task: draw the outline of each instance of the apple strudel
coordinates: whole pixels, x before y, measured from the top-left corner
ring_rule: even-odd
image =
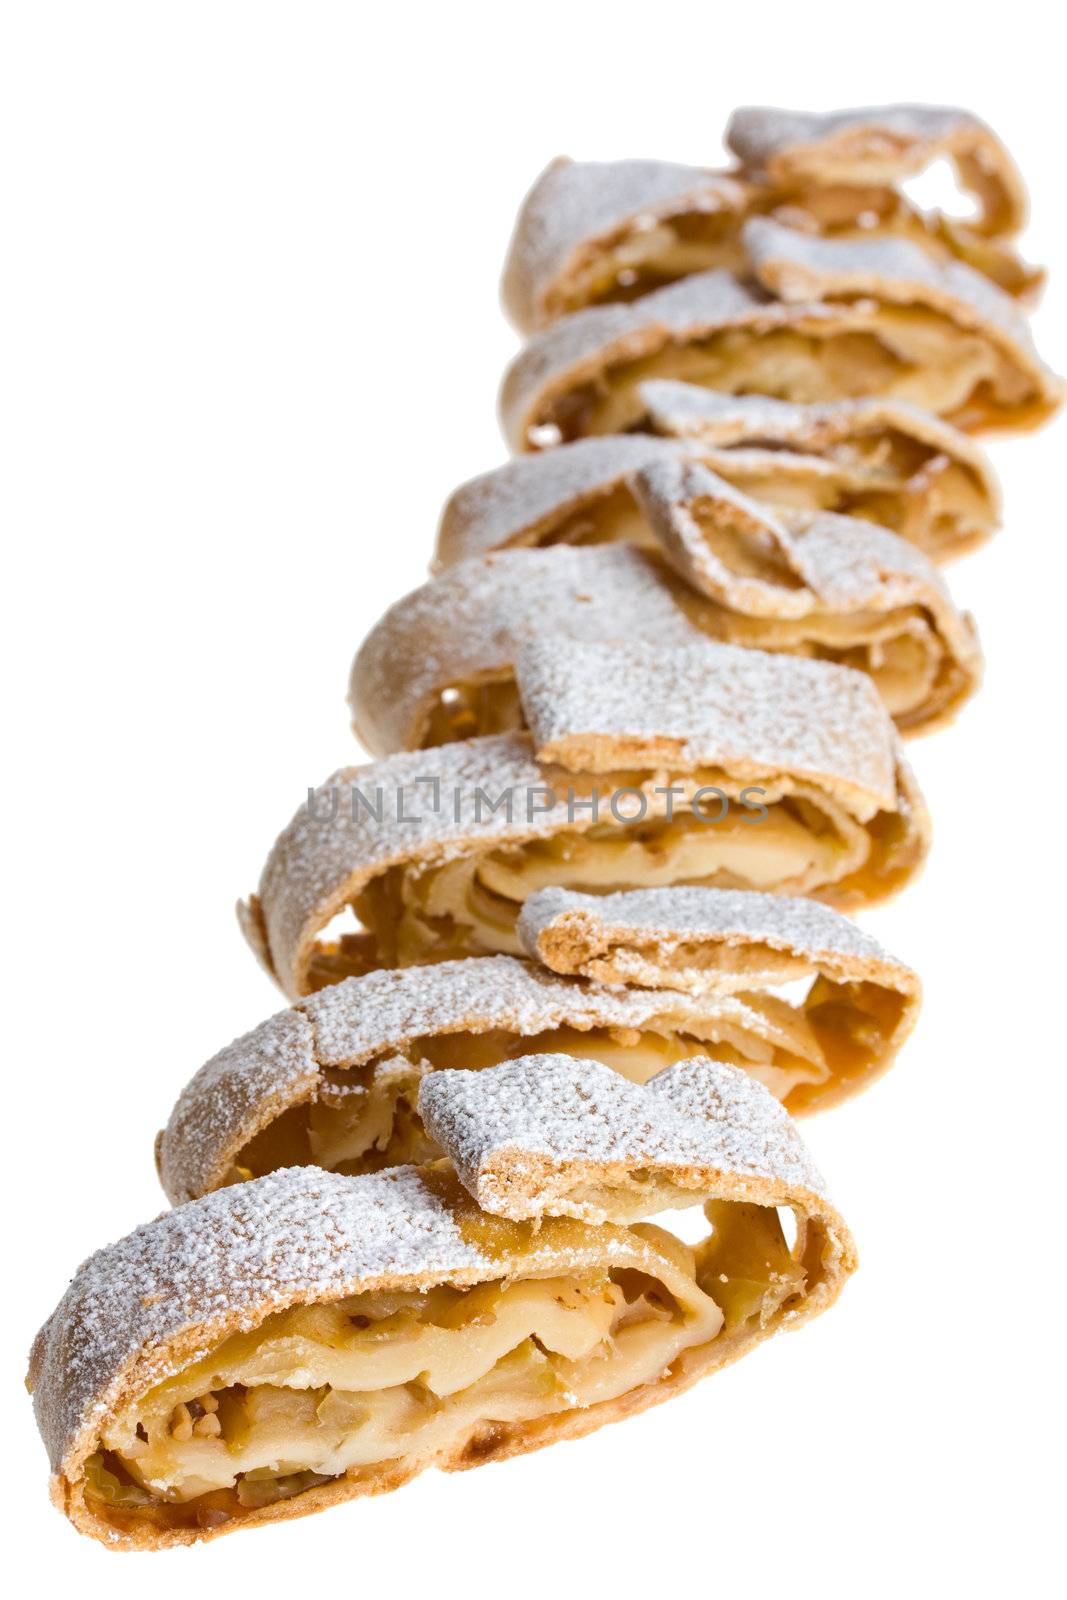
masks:
[[[52,1469],[51,1496],[78,1529],[118,1551],[186,1544],[400,1486],[430,1465],[453,1471],[585,1434],[680,1392],[781,1329],[794,1327],[831,1305],[856,1263],[853,1242],[783,1107],[740,1070],[701,1058],[677,1063],[640,1088],[600,1065],[547,1054],[476,1072],[443,1071],[428,1078],[419,1100],[425,1124],[450,1160],[353,1177],[298,1167],[223,1189],[159,1217],[85,1262],[33,1346],[29,1382]],[[645,1219],[665,1209],[702,1204],[710,1231],[693,1247]]]
[[[702,1052],[741,1067],[769,1088],[792,1114],[821,1110],[861,1090],[888,1068],[914,1025],[919,1005],[918,978],[845,917],[812,901],[739,892],[676,890],[600,899],[549,890],[531,896],[518,923],[534,963],[501,954],[347,978],[277,1015],[220,1051],[187,1084],[157,1142],[157,1167],[173,1204],[289,1165],[314,1165],[351,1175],[437,1156],[416,1112],[419,1085],[428,1072],[456,1066],[479,1070],[523,1054],[560,1053],[603,1061],[632,1082],[644,1082],[672,1062]],[[617,903],[648,920],[646,901],[659,918],[629,952],[617,927]],[[610,984],[638,984],[637,970],[649,972],[649,987],[610,988],[547,972],[537,958],[588,977],[610,971]],[[787,983],[796,991],[811,986],[795,1001],[773,992]],[[601,902],[611,935],[595,920]]]
[[[810,895],[846,909],[883,900],[916,874],[929,846],[929,819],[893,727],[868,677],[833,664],[701,642],[681,650],[584,644],[561,638],[524,647],[519,668],[529,731],[460,741],[337,772],[303,804],[270,852],[257,893],[239,910],[246,938],[291,1000],[367,970],[484,954],[522,953],[515,926],[522,902],[550,884],[592,892],[689,883]]]

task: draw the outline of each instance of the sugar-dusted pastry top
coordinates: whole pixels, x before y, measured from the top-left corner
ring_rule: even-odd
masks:
[[[517,674],[527,722],[540,760],[569,763],[581,755],[583,770],[602,771],[625,765],[622,754],[635,765],[669,762],[680,769],[713,766],[755,773],[775,770],[830,779],[851,797],[861,815],[896,806],[896,738],[890,720],[869,678],[853,670],[825,662],[707,642],[666,649],[637,643],[624,647],[563,639],[533,641],[520,652]]]
[[[985,123],[962,108],[919,104],[900,104],[815,113],[756,106],[739,107],[731,116],[724,140],[746,168],[786,187],[809,184],[898,185],[943,157],[954,162],[962,187],[976,196],[980,211],[972,226],[991,234],[1014,234],[1026,221],[1027,199],[1022,177],[1005,147]]]
[[[180,1096],[157,1146],[160,1176],[167,1194],[176,1204],[218,1186],[244,1146],[288,1108],[315,1100],[326,1068],[350,1068],[404,1049],[418,1038],[499,1030],[525,1036],[560,1028],[683,1026],[687,1020],[708,1019],[709,1006],[686,995],[613,989],[576,983],[528,962],[500,954],[396,970],[383,970],[344,980],[303,1000],[297,1008],[278,1014],[227,1046],[195,1074]]]
[[[373,755],[417,746],[424,741],[428,719],[443,689],[458,683],[509,678],[519,642],[546,633],[600,639],[643,638],[677,644],[701,635],[673,597],[674,582],[655,559],[624,543],[589,547],[558,546],[497,552],[463,561],[395,603],[369,633],[353,661],[349,693],[354,730]]]
[[[604,1065],[559,1054],[526,1056],[483,1072],[440,1071],[422,1081],[418,1106],[426,1128],[448,1153],[462,1181],[484,1210],[517,1219],[541,1215],[547,1208],[594,1222],[635,1211],[625,1180],[627,1168],[666,1177],[681,1188],[705,1191],[716,1173],[730,1173],[823,1193],[825,1186],[784,1107],[740,1069],[699,1056],[670,1066],[643,1086],[634,1085]],[[600,1185],[604,1192],[588,1194],[589,1184]]]
[[[434,566],[439,569],[469,557],[520,542],[534,542],[538,528],[549,519],[556,520],[613,493],[634,471],[658,458],[677,453],[679,445],[644,433],[583,438],[551,451],[515,458],[457,488],[446,503],[438,527]]]
[[[667,961],[678,946],[703,941],[735,946],[758,945],[797,956],[813,966],[828,964],[836,971],[855,977],[908,973],[872,935],[832,908],[802,897],[685,886],[591,895],[554,887],[539,890],[525,902],[519,921],[520,939],[531,955],[553,967],[557,946],[546,935],[566,932],[580,961],[594,944],[602,946],[649,941],[659,944]],[[712,968],[704,976],[705,986],[714,987],[719,977]]]
[[[988,456],[970,436],[938,417],[904,400],[875,396],[804,405],[760,395],[731,395],[674,380],[648,380],[639,387],[652,427],[668,437],[698,445],[724,448],[764,443],[800,451],[818,451],[836,443],[882,431],[897,432],[966,465],[996,508],[999,502],[998,486]],[[592,439],[573,443],[566,449],[610,441]],[[641,461],[631,470],[639,470],[652,462]],[[556,451],[542,458],[551,460]]]
[[[741,213],[745,206],[746,187],[735,178],[702,168],[648,158],[586,163],[557,157],[538,178],[522,204],[508,250],[501,289],[506,310],[520,329],[531,329],[543,319],[547,292],[589,249],[634,225],[647,225],[682,209]]]

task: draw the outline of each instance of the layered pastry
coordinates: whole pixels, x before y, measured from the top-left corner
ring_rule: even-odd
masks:
[[[636,475],[635,493],[670,562],[688,584],[714,602],[711,614],[700,613],[701,627],[727,642],[833,660],[868,673],[901,732],[926,732],[950,719],[980,683],[983,660],[972,620],[957,610],[939,573],[919,550],[885,529],[854,517],[770,507],[752,499],[698,463],[674,459],[656,463]]]
[[[264,1022],[214,1056],[185,1087],[156,1145],[161,1184],[176,1205],[229,1183],[252,1180],[284,1166],[312,1164],[351,1175],[437,1156],[416,1111],[420,1084],[429,1072],[449,1068],[482,1069],[523,1054],[561,1053],[605,1063],[632,1082],[643,1083],[674,1061],[704,1052],[745,1069],[796,1114],[824,1109],[866,1086],[888,1068],[914,1024],[919,1004],[919,979],[840,913],[810,900],[760,894],[683,888],[598,897],[546,889],[527,900],[517,929],[534,962],[504,956],[478,957],[345,979]]]
[[[309,796],[270,852],[257,893],[240,910],[246,937],[291,1000],[363,971],[485,954],[521,952],[516,919],[528,895],[550,885],[590,892],[687,884],[809,895],[843,908],[877,903],[916,875],[929,845],[929,818],[889,718],[869,678],[839,665],[705,642],[679,648],[603,645],[554,638],[525,646],[518,665],[529,732],[474,738],[339,771]]]
[[[744,225],[743,238],[756,283],[722,270],[693,275],[626,305],[599,306],[575,313],[535,336],[511,362],[501,387],[500,412],[504,434],[515,451],[544,448],[584,436],[627,432],[647,425],[647,407],[640,388],[649,379],[676,379],[728,394],[755,394],[805,404],[874,396],[913,403],[970,432],[993,427],[1030,428],[1045,420],[1061,402],[1061,383],[1038,357],[1026,321],[1010,298],[961,262],[935,263],[913,244],[893,239],[825,241],[758,217]]]
[[[663,559],[622,544],[601,547],[506,551],[462,562],[394,603],[362,642],[352,665],[348,695],[354,731],[367,750],[377,756],[525,726],[515,674],[515,660],[524,641],[546,634],[612,641],[634,638],[671,646],[702,639],[697,619],[705,608]]]
[[[721,641],[843,663],[868,674],[903,732],[925,732],[951,718],[980,681],[981,655],[972,621],[957,610],[937,570],[911,545],[873,524],[831,514],[776,510],[749,499],[702,466],[675,458],[662,461],[635,476],[633,490],[671,571],[655,556],[622,545],[506,551],[460,563],[395,603],[366,637],[353,662],[348,695],[356,734],[372,753],[379,754],[524,726],[524,712],[514,664],[525,640],[546,635],[670,644],[695,642],[702,634]]]
[[[980,120],[956,108],[898,106],[820,116],[744,107],[732,118],[726,138],[743,165],[733,174],[653,159],[586,163],[557,158],[541,174],[522,204],[508,252],[501,288],[505,309],[518,330],[528,335],[577,310],[604,303],[631,301],[690,274],[718,268],[743,270],[742,223],[752,215],[771,215],[814,234],[833,238],[900,237],[937,259],[960,258],[1014,296],[1032,297],[1044,275],[1021,260],[1010,242],[1026,219],[1026,197],[1021,178],[1005,147]],[[960,221],[939,212],[924,213],[901,193],[901,185],[943,157],[953,161],[960,188],[979,203],[975,218]]]
[[[729,175],[694,166],[648,159],[577,163],[564,157],[551,161],[523,201],[508,250],[501,287],[503,306],[513,324],[523,333],[533,332],[576,310],[611,301],[627,301],[692,273],[719,267],[740,271],[745,263],[739,228],[750,210],[753,186]]]
[[[968,435],[902,401],[857,399],[804,407],[759,396],[733,396],[670,380],[653,380],[639,386],[645,425],[663,438],[631,433],[581,439],[555,449],[517,457],[459,487],[445,504],[437,534],[434,571],[498,549],[559,544],[652,543],[651,533],[631,490],[632,474],[656,462],[680,456],[696,459],[758,500],[795,509],[857,515],[888,527],[938,561],[950,558],[985,541],[999,523],[999,491],[987,458]]]
[[[603,1065],[543,1054],[477,1072],[432,1073],[420,1092],[421,1119],[448,1159],[355,1177],[296,1167],[212,1193],[166,1214],[88,1259],[33,1345],[29,1380],[52,1471],[51,1496],[79,1530],[117,1550],[186,1544],[400,1486],[429,1465],[455,1471],[581,1435],[678,1393],[772,1335],[827,1308],[856,1264],[853,1242],[783,1107],[739,1069],[700,1058],[676,1063],[640,1088]],[[693,1246],[646,1219],[667,1209],[703,1205],[709,1231]]]

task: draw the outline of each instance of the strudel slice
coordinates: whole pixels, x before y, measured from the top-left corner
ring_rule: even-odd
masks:
[[[615,987],[583,982],[509,956],[478,957],[349,978],[276,1015],[220,1052],[186,1085],[156,1146],[162,1184],[174,1204],[284,1166],[311,1164],[352,1175],[438,1155],[416,1112],[419,1087],[427,1073],[454,1066],[480,1070],[522,1054],[559,1053],[602,1061],[631,1081],[642,1083],[672,1062],[701,1052],[731,1062],[762,1082],[794,1113],[822,1109],[865,1087],[888,1068],[914,1024],[919,1004],[918,978],[842,915],[810,901],[750,893],[681,889],[599,898],[549,890],[531,896],[519,921],[519,935],[533,955],[569,972],[600,976]],[[602,905],[608,922],[602,930],[594,909]],[[624,912],[631,919],[620,935],[616,921]],[[643,933],[630,933],[637,916]]]
[[[557,638],[524,647],[519,670],[529,731],[461,741],[340,771],[310,795],[270,851],[257,894],[240,911],[247,938],[290,999],[364,971],[478,954],[521,953],[515,923],[523,902],[540,887],[559,886],[591,892],[686,883],[812,895],[842,908],[873,903],[894,892],[917,873],[929,845],[928,815],[887,714],[867,676],[834,664],[701,642],[686,648],[598,645]]]
[[[786,508],[849,514],[886,526],[940,562],[985,542],[1000,521],[1000,490],[987,456],[969,435],[909,403],[886,398],[861,398],[804,406],[763,396],[725,394],[670,380],[652,380],[641,387],[641,403],[647,411],[647,424],[666,439],[690,446],[687,453],[754,498]],[[554,458],[558,451],[516,459],[514,468]],[[636,464],[632,471],[651,466],[665,454]],[[573,450],[608,441],[590,440],[568,447]]]
[[[961,108],[918,104],[902,104],[814,113],[751,105],[734,110],[725,135],[727,146],[737,155],[745,173],[783,192],[819,190],[898,187],[942,158],[952,162],[959,186],[975,200],[978,212],[966,224],[966,232],[988,238],[1013,237],[1027,220],[1028,204],[1023,178],[1004,144],[982,120]]]
[[[1056,410],[1063,387],[1035,351],[1029,327],[1013,301],[961,262],[936,263],[915,247],[898,240],[823,241],[757,217],[743,229],[746,250],[762,283],[753,285],[723,270],[695,274],[632,303],[578,311],[533,337],[507,368],[499,397],[504,434],[514,451],[539,449],[585,436],[626,432],[644,426],[648,412],[640,387],[650,379],[676,379],[728,394],[757,394],[803,404],[872,396],[911,402],[971,432],[991,427],[1034,428]]]
[[[543,327],[572,311],[608,301],[629,300],[690,273],[721,267],[740,269],[744,262],[739,229],[749,210],[751,186],[729,175],[678,163],[645,159],[585,163],[558,157],[539,176],[522,205],[508,251],[502,282],[502,301],[511,321],[524,333]]]
[[[562,544],[583,545],[625,541],[650,546],[652,535],[632,493],[632,474],[665,459],[694,458],[757,499],[789,508],[857,515],[888,527],[938,561],[947,559],[984,542],[1000,523],[1000,493],[987,457],[968,435],[902,401],[859,399],[804,407],[759,396],[733,396],[670,380],[651,380],[639,389],[646,425],[662,436],[627,434],[581,439],[553,450],[522,455],[461,485],[447,500],[438,527],[433,567],[436,572],[470,557],[509,548]]]
[[[525,641],[542,637],[657,643],[665,648],[709,639],[842,663],[869,675],[902,732],[925,732],[950,718],[976,688],[981,676],[981,655],[973,623],[956,609],[940,575],[920,552],[883,528],[852,518],[771,508],[752,501],[698,464],[670,458],[635,476],[633,489],[661,555],[621,545],[505,551],[457,564],[392,605],[364,640],[353,662],[348,690],[354,729],[367,749],[377,755],[520,727],[525,722],[515,664]]]
[[[34,1343],[29,1380],[52,1471],[52,1498],[79,1529],[117,1550],[185,1544],[398,1487],[429,1466],[458,1470],[585,1434],[680,1392],[781,1329],[794,1327],[831,1304],[856,1263],[853,1242],[783,1107],[739,1069],[700,1058],[678,1062],[640,1088],[603,1065],[544,1054],[478,1072],[442,1071],[426,1079],[419,1102],[424,1123],[450,1159],[355,1177],[296,1167],[220,1190],[162,1216],[87,1260]],[[709,1230],[695,1246],[645,1219],[670,1208],[703,1205]]]

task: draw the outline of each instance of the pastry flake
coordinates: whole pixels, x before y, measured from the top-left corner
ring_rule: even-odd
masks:
[[[220,1052],[187,1084],[157,1142],[157,1165],[164,1189],[175,1205],[232,1182],[259,1177],[286,1165],[313,1165],[351,1175],[438,1156],[417,1115],[418,1088],[427,1073],[449,1067],[481,1070],[519,1054],[560,1053],[603,1061],[632,1082],[642,1083],[673,1061],[703,1052],[738,1065],[768,1087],[793,1113],[821,1109],[864,1087],[888,1068],[914,1024],[919,999],[917,978],[847,920],[823,905],[776,896],[678,889],[620,897],[623,903],[658,908],[657,954],[669,950],[675,964],[648,959],[649,933],[637,958],[602,944],[574,955],[573,927],[591,928],[598,905],[612,915],[620,896],[585,897],[548,889],[530,897],[518,921],[518,936],[537,964],[507,956],[475,957],[345,979],[264,1023]],[[796,1004],[773,993],[775,986],[814,979],[807,995]],[[605,979],[589,985],[558,973]],[[694,907],[707,907],[694,935]]]
[[[291,999],[368,970],[476,955],[521,952],[514,924],[522,904],[536,889],[552,885],[591,891],[697,882],[712,886],[810,894],[841,907],[871,904],[894,892],[916,873],[928,848],[929,818],[871,680],[847,667],[704,642],[685,649],[597,646],[560,638],[523,647],[517,675],[530,734],[510,733],[460,741],[337,772],[303,804],[270,852],[257,893],[241,909],[242,925],[254,950]]]
[[[799,510],[827,511],[860,517],[886,526],[939,562],[983,544],[1000,523],[1000,490],[988,458],[968,434],[904,401],[863,398],[803,406],[763,396],[722,394],[686,383],[655,379],[641,386],[640,395],[650,428],[688,448],[687,454],[758,500]],[[565,453],[608,441],[588,440],[536,456],[518,458],[511,466],[531,468]],[[654,465],[657,457],[636,464],[633,471]]]
[[[856,1263],[853,1242],[783,1108],[744,1072],[703,1059],[680,1062],[639,1090],[602,1065],[547,1054],[475,1073],[443,1071],[426,1080],[421,1113],[452,1161],[352,1177],[296,1167],[207,1195],[158,1218],[87,1260],[35,1341],[28,1378],[52,1470],[52,1498],[79,1530],[120,1551],[186,1544],[400,1486],[429,1465],[457,1470],[586,1433],[678,1393],[781,1329],[797,1326],[832,1303]],[[693,1248],[643,1219],[667,1206],[703,1204],[712,1231]]]
[[[514,451],[536,450],[585,436],[627,432],[646,424],[642,385],[653,379],[675,379],[729,394],[755,394],[805,404],[874,396],[911,402],[971,431],[990,426],[1031,427],[1045,419],[1059,404],[1062,386],[1036,355],[1026,327],[1007,298],[956,262],[940,268],[920,253],[893,240],[854,244],[812,239],[761,218],[745,224],[746,247],[759,253],[758,270],[780,284],[800,283],[790,272],[803,252],[831,252],[836,275],[811,271],[809,254],[806,280],[829,298],[781,299],[724,271],[696,274],[628,305],[609,305],[575,313],[532,338],[507,368],[499,397],[504,434]],[[869,287],[830,294],[830,285],[862,282]]]
[[[738,225],[746,212],[748,186],[732,176],[655,159],[580,163],[559,157],[541,174],[522,205],[508,251],[502,286],[503,304],[513,323],[524,333],[546,325],[567,312],[605,301],[632,298],[689,273],[717,267],[737,268],[743,261]]]
[[[957,610],[939,573],[917,549],[887,530],[856,518],[768,506],[750,498],[698,463],[666,459],[635,475],[634,492],[670,561],[693,588],[708,596],[715,608],[700,619],[706,630],[728,643],[814,656],[851,666],[869,674],[901,732],[926,732],[950,719],[981,682],[982,659],[973,621]]]

